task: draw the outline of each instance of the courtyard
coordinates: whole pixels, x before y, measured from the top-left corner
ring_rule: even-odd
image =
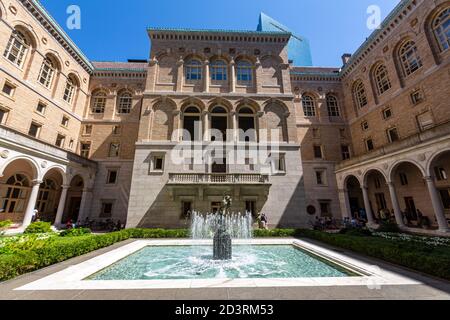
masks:
[[[2,238],[0,261],[1,279],[6,280],[0,283],[0,299],[49,300],[98,300],[237,300],[244,299],[335,300],[339,299],[356,300],[388,299],[403,300],[419,299],[450,300],[449,261],[450,239],[413,236],[401,233],[374,233],[365,235],[359,231],[338,234],[312,230],[255,230],[252,239],[233,239],[233,259],[229,262],[214,262],[209,256],[213,243],[212,239],[192,240],[189,230],[144,230],[134,229],[105,234],[86,234],[63,236],[41,234],[25,240],[19,240],[23,235],[8,243]],[[293,263],[293,273],[283,272],[290,269],[283,263],[278,263],[275,272],[271,266],[254,271],[252,263],[259,265],[270,256]],[[180,266],[166,253],[173,250],[179,256],[182,249],[187,257],[181,264],[191,263],[195,266],[192,273],[189,268],[180,272]],[[252,252],[273,247],[275,251],[252,260]],[[288,246],[302,256],[303,261],[297,261],[285,250]],[[205,269],[205,265],[214,268],[238,273],[218,274]],[[151,250],[160,248],[166,255],[156,254]],[[196,248],[202,248],[201,255],[196,255]],[[364,246],[368,251],[362,252],[357,246]],[[206,259],[204,263],[198,264],[198,259]],[[373,248],[385,248],[377,253]],[[39,258],[31,257],[31,253],[38,254]],[[157,265],[159,260],[164,261],[163,265]],[[410,253],[411,248],[416,250],[415,254]],[[245,255],[244,260],[241,254],[242,249]],[[421,270],[420,264],[427,267]],[[26,243],[21,246],[14,243]]]

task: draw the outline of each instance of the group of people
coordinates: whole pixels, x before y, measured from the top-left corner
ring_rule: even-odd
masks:
[[[428,217],[424,216],[422,212],[418,209],[416,209],[415,214],[409,209],[407,208],[401,212],[402,216],[403,222],[407,227],[413,225],[413,221],[417,221],[417,227],[422,228],[429,228],[431,225],[430,219]],[[394,210],[389,211],[388,209],[381,209],[378,213],[378,218],[379,222],[390,222],[395,223],[395,214]]]
[[[335,229],[336,227],[334,222],[332,218],[330,217],[320,217],[316,216],[315,219],[313,226],[315,230],[320,230]]]

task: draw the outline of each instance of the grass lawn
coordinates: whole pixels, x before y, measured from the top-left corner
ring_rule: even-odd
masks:
[[[30,234],[14,237],[0,237],[0,281],[11,279],[17,276],[97,250],[131,238],[138,239],[189,238],[189,230],[137,229],[129,229],[116,232],[98,235],[78,233],[72,233],[62,236],[55,233],[35,234]],[[372,235],[366,233],[332,234],[318,231],[306,230],[279,229],[270,231],[262,230],[254,230],[254,237],[286,237],[309,238],[331,245],[406,267],[431,275],[450,280],[450,239],[409,236],[392,233],[376,233]]]

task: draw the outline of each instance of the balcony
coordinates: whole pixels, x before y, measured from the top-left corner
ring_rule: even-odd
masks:
[[[269,176],[260,174],[228,174],[216,173],[212,174],[184,173],[170,173],[168,185],[269,185]]]

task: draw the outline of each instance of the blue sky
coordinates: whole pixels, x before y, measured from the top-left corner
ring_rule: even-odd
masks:
[[[125,61],[129,58],[138,59],[148,59],[150,46],[146,31],[148,26],[219,29],[235,29],[256,30],[260,11],[264,12],[301,35],[310,39],[314,66],[341,66],[341,54],[348,52],[353,53],[371,33],[365,24],[368,18],[367,9],[370,5],[379,5],[383,19],[398,4],[400,0],[230,0],[222,1],[198,0],[41,0],[45,7],[61,25],[75,42],[91,60],[104,61]],[[68,30],[66,26],[67,15],[66,8],[73,3],[81,8],[81,30]]]

